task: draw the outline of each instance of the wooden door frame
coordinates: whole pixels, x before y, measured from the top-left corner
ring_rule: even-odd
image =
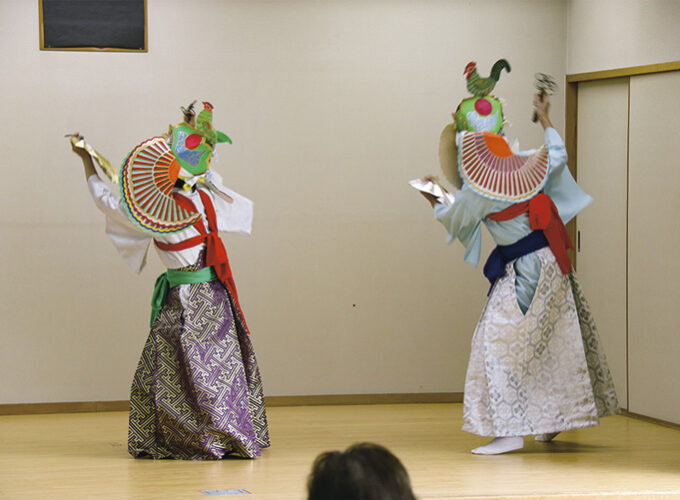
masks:
[[[566,75],[565,90],[565,143],[569,160],[569,168],[574,178],[578,180],[577,150],[578,92],[579,83],[598,81],[617,78],[651,74],[680,70],[680,61],[663,63],[630,67],[607,70]],[[577,218],[573,218],[567,225],[567,231],[574,244],[578,246]],[[570,256],[575,268],[577,263],[577,250],[569,250]]]

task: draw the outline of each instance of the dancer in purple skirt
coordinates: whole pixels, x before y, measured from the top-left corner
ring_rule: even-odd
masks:
[[[227,136],[212,127],[212,104],[204,102],[204,109],[196,116],[192,105],[183,109],[184,121],[171,129],[167,135],[145,140],[128,155],[117,176],[106,161],[76,134],[71,140],[73,150],[82,158],[88,185],[96,205],[106,216],[106,232],[126,262],[138,273],[145,265],[148,248],[152,241],[167,270],[157,280],[152,299],[151,329],[132,383],[130,405],[128,450],[135,457],[190,459],[219,459],[228,455],[252,459],[270,445],[261,379],[249,333],[238,299],[226,251],[217,231],[251,234],[252,201],[223,186],[219,175],[208,167],[217,142],[232,142]],[[110,191],[95,169],[96,162],[120,188],[120,197]]]

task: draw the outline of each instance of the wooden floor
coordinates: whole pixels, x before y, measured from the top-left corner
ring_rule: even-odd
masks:
[[[134,460],[126,452],[127,413],[121,412],[12,416],[0,416],[0,498],[17,499],[108,498],[161,499],[191,499],[210,498],[200,490],[244,489],[251,493],[220,498],[263,499],[305,499],[305,482],[312,460],[321,451],[344,448],[357,441],[381,442],[402,459],[410,474],[418,499],[521,497],[525,498],[680,498],[680,431],[621,416],[604,418],[600,427],[564,433],[549,445],[527,440],[523,451],[500,456],[473,456],[468,451],[486,440],[460,431],[463,407],[459,404],[414,404],[410,405],[279,407],[268,409],[273,446],[255,460],[234,459],[210,462]]]

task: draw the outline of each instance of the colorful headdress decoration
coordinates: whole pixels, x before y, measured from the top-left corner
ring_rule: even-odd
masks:
[[[484,131],[498,134],[502,131],[504,120],[502,105],[499,99],[492,96],[486,96],[482,97],[473,97],[465,99],[460,103],[454,115],[454,119],[456,123],[457,130],[462,131]]]
[[[501,135],[504,119],[501,101],[490,94],[498,81],[502,70],[510,71],[510,64],[504,59],[500,59],[493,66],[489,78],[482,78],[477,74],[476,63],[470,62],[465,69],[468,91],[474,96],[465,99],[461,102],[453,116],[455,124],[449,124],[442,132],[439,151],[440,163],[445,175],[459,189],[464,181],[474,192],[491,199],[513,202],[520,202],[530,199],[542,189],[547,181],[549,172],[549,161],[547,148],[543,146],[534,153],[517,155],[512,152],[505,138]]]
[[[204,108],[195,119],[195,126],[190,123],[194,119],[193,103],[187,108],[181,108],[185,116],[185,121],[171,128],[168,137],[154,137],[141,143],[127,156],[120,170],[119,181],[122,202],[131,220],[144,231],[153,234],[164,234],[178,232],[192,225],[199,219],[200,215],[179,205],[172,195],[172,190],[178,180],[184,181],[184,185],[190,187],[196,183],[204,181],[214,150],[215,144],[221,142],[232,142],[227,135],[212,128],[212,104],[204,102]]]
[[[185,121],[171,128],[169,132],[169,141],[171,148],[181,167],[178,178],[185,180],[203,174],[208,170],[210,161],[216,144],[222,142],[231,143],[231,139],[224,133],[213,129],[212,124],[212,114],[213,106],[208,102],[203,102],[204,108],[195,119],[195,127],[190,123],[194,115],[193,107],[195,102],[187,108],[181,108],[185,116]]]
[[[499,79],[501,71],[505,69],[509,73],[511,69],[508,61],[500,58],[493,66],[489,77],[481,77],[477,72],[477,66],[475,62],[468,63],[464,71],[467,83],[466,88],[474,97],[464,99],[457,108],[454,117],[458,130],[479,131],[485,131],[495,133],[501,133],[504,120],[501,102],[495,97],[490,95]]]

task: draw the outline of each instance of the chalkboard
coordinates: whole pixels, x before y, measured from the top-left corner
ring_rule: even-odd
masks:
[[[40,0],[40,38],[42,50],[93,50],[116,51],[147,51],[146,14],[146,0]]]

